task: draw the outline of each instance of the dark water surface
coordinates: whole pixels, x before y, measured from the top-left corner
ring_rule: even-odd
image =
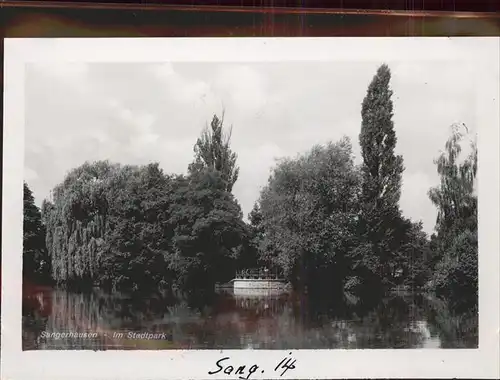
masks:
[[[154,297],[145,298],[133,297],[117,293],[109,294],[98,291],[83,293],[75,293],[63,290],[44,289],[25,295],[23,302],[23,349],[95,349],[238,349],[242,348],[265,349],[329,349],[392,348],[476,348],[478,343],[477,313],[460,314],[452,312],[445,302],[417,294],[392,295],[369,305],[351,297],[330,302],[292,293],[271,294],[222,292],[211,296],[166,298]],[[148,338],[138,335],[130,336],[134,333],[157,334]],[[53,333],[72,333],[67,337]],[[86,333],[96,335],[74,336]]]

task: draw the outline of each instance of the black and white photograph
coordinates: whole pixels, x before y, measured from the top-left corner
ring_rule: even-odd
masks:
[[[447,354],[446,367],[462,368],[466,352],[479,364],[498,353],[498,268],[498,205],[498,90],[499,86],[498,39],[366,39],[309,39],[311,56],[299,50],[308,43],[260,39],[234,43],[213,39],[197,53],[192,41],[157,40],[134,52],[141,40],[116,45],[117,56],[110,55],[114,41],[72,43],[28,40],[6,43],[6,115],[4,148],[11,144],[4,155],[4,176],[19,168],[3,199],[14,193],[7,215],[16,215],[10,224],[4,211],[3,236],[15,241],[3,247],[2,360],[7,340],[15,343],[17,355],[70,351],[74,361],[87,350],[96,356],[137,350],[169,355],[180,350],[212,355],[198,372],[184,373],[187,378],[294,378],[310,370],[314,379],[322,373],[317,362],[300,358],[301,352],[360,353],[376,352],[390,364],[392,352],[402,352],[409,362],[413,351],[438,361]],[[278,370],[259,363],[272,350]],[[14,57],[26,51],[28,56],[14,74]],[[15,317],[19,325],[6,339],[4,330]],[[20,309],[14,312],[5,300],[15,296]],[[497,358],[484,371],[499,370]],[[239,364],[223,352],[238,352]],[[9,97],[15,79],[22,86]],[[11,278],[17,290],[7,291]],[[88,55],[94,42],[98,53]],[[22,98],[16,109],[8,108]]]

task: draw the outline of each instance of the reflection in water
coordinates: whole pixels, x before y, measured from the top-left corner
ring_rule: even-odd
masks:
[[[139,299],[115,293],[107,294],[99,292],[83,293],[73,293],[63,290],[39,290],[34,294],[26,295],[23,304],[23,349],[230,349],[245,348],[282,349],[431,348],[477,348],[477,314],[467,315],[452,315],[444,302],[417,295],[393,296],[371,305],[363,304],[348,298],[327,304],[323,301],[302,295],[274,291],[267,294],[224,291],[212,296],[205,296],[200,299],[181,297]],[[69,337],[47,337],[47,333],[74,333]],[[94,333],[96,336],[76,337],[75,333]],[[149,339],[139,335],[132,337],[133,333],[139,334],[144,333],[150,334]]]

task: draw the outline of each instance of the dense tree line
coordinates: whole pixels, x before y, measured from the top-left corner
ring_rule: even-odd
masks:
[[[355,165],[350,142],[346,137],[338,142],[314,147],[308,152],[295,158],[283,160],[277,164],[252,211],[249,216],[254,232],[253,244],[259,247],[260,257],[267,265],[276,267],[297,286],[321,293],[326,289],[332,294],[347,292],[361,295],[382,293],[392,288],[407,287],[430,290],[447,297],[469,294],[477,301],[477,198],[473,191],[477,165],[477,148],[474,143],[471,155],[462,163],[458,163],[461,135],[455,132],[445,146],[447,150],[436,162],[442,184],[428,193],[439,212],[435,234],[429,239],[420,221],[413,221],[403,216],[399,205],[402,176],[404,171],[403,158],[395,153],[397,140],[392,120],[393,112],[390,68],[383,64],[377,71],[369,86],[361,108],[362,123],[359,139],[363,161],[359,167]]]
[[[42,205],[40,224],[46,227],[46,234],[42,234],[38,246],[45,248],[52,264],[51,276],[56,283],[72,286],[98,286],[132,291],[179,288],[186,290],[211,288],[215,283],[229,281],[238,267],[251,264],[248,257],[251,229],[243,221],[241,209],[230,190],[237,178],[236,155],[230,148],[230,135],[224,136],[222,121],[215,115],[210,127],[204,130],[195,147],[195,158],[186,175],[166,175],[156,162],[145,166],[125,166],[104,161],[84,164],[68,173],[62,183],[54,188],[51,201],[45,200]]]
[[[274,170],[253,212],[260,216],[251,218],[260,234],[260,245],[263,258],[280,267],[285,275],[298,282],[309,290],[329,289],[335,292],[347,291],[358,293],[368,290],[372,293],[401,285],[423,285],[427,272],[423,269],[429,255],[429,245],[421,223],[415,223],[403,217],[399,205],[401,189],[401,177],[404,169],[402,157],[395,154],[396,137],[392,120],[393,106],[391,99],[392,93],[389,86],[390,71],[387,65],[381,65],[368,88],[367,94],[362,104],[362,125],[359,137],[363,161],[360,167],[355,166],[351,143],[347,137],[336,143],[315,147],[310,151],[294,159],[282,160]]]
[[[185,175],[166,175],[156,163],[143,166],[125,166],[104,161],[84,164],[68,173],[63,182],[54,188],[51,201],[44,201],[40,215],[25,184],[25,270],[48,277],[60,284],[94,285],[134,291],[156,289],[208,289],[233,277],[237,269],[264,266],[279,272],[298,289],[333,294],[375,294],[396,287],[425,288],[447,297],[465,293],[477,299],[477,198],[474,188],[477,165],[477,146],[473,144],[472,153],[463,161],[459,160],[463,135],[456,131],[446,144],[446,151],[435,161],[442,183],[428,193],[439,212],[435,233],[429,240],[420,223],[404,217],[399,206],[404,159],[395,153],[397,140],[392,119],[393,111],[390,68],[383,64],[373,77],[361,107],[362,122],[359,137],[362,159],[361,165],[355,165],[351,141],[347,138],[312,147],[308,152],[293,158],[284,158],[276,164],[246,223],[231,190],[239,175],[236,153],[230,147],[231,131],[224,128],[224,118],[214,117],[195,144],[195,156]]]

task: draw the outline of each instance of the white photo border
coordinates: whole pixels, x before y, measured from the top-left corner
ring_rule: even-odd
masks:
[[[221,372],[208,376],[208,371],[216,369],[215,361],[228,356],[233,366],[258,364],[259,370],[252,374],[251,379],[279,378],[279,373],[273,371],[275,365],[291,352],[296,360],[296,368],[285,373],[283,379],[395,378],[495,378],[499,376],[500,339],[499,222],[499,185],[500,73],[500,39],[495,37],[405,38],[203,38],[41,39],[5,39],[3,160],[2,257],[1,379],[17,380],[100,379],[237,379]],[[22,351],[21,338],[23,199],[22,194],[24,158],[25,65],[30,62],[203,62],[364,61],[388,62],[395,61],[434,61],[473,60],[477,66],[477,119],[479,154],[478,182],[479,202],[479,349],[400,349],[330,350],[243,350],[79,351]]]

